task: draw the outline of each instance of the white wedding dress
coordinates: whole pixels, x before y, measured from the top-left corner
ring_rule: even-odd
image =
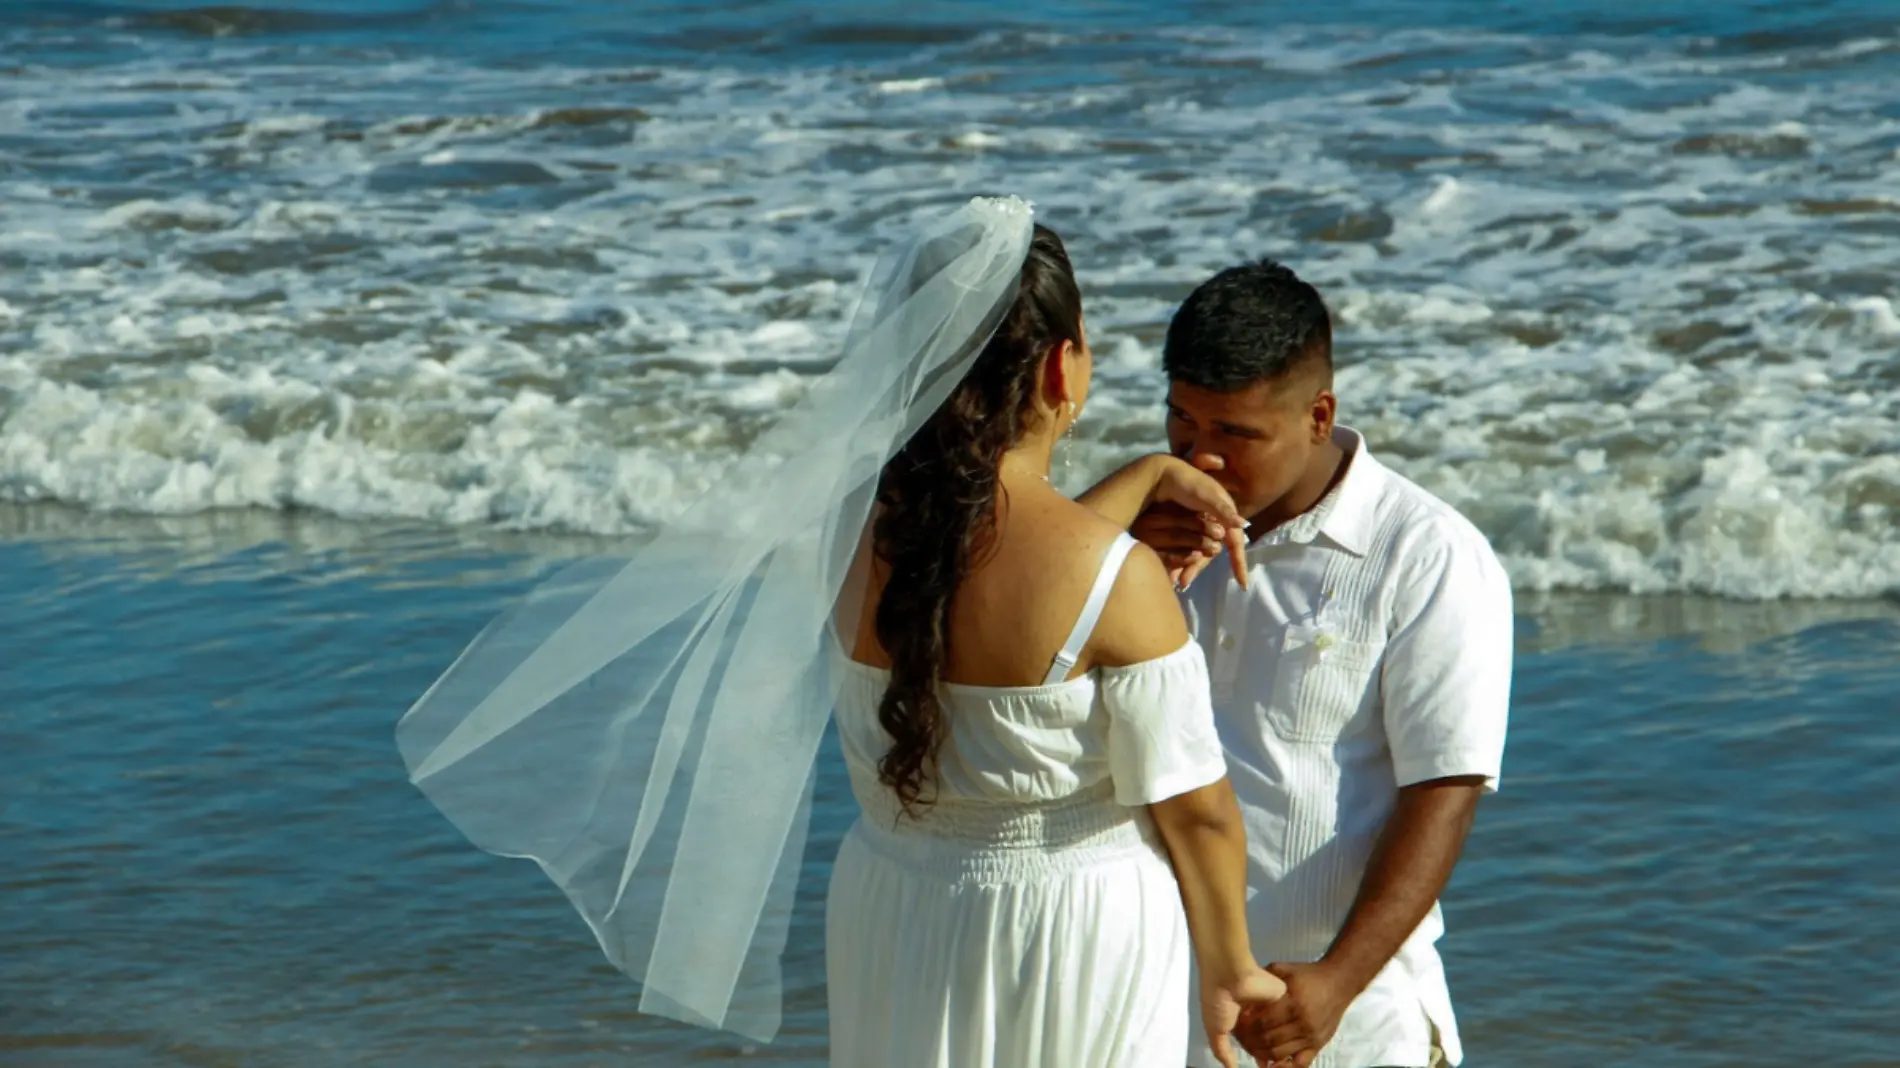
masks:
[[[935,802],[918,819],[902,818],[894,793],[878,782],[877,765],[890,743],[876,716],[889,674],[839,655],[844,678],[836,712],[845,759],[862,815],[840,846],[827,902],[827,951],[833,1066],[840,1068],[1148,1068],[1186,1064],[1189,1040],[1191,952],[1177,882],[1145,805],[1218,781],[1226,769],[1213,721],[1205,660],[1194,642],[1159,660],[1067,678],[1133,542],[1124,535],[1107,554],[1086,608],[1042,687],[942,686],[948,729],[932,778]]]

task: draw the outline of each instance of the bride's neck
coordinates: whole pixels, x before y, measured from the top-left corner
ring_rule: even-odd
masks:
[[[1041,435],[1027,436],[1015,446],[1005,452],[1000,465],[1001,474],[1005,477],[1027,475],[1047,481],[1050,475],[1055,443],[1053,436]]]

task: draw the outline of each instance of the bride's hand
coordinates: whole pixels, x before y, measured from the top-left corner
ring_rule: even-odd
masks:
[[[1223,1068],[1238,1068],[1233,1035],[1245,1010],[1278,1000],[1287,993],[1285,983],[1257,965],[1252,965],[1239,976],[1222,982],[1204,975],[1200,986],[1202,1024],[1211,1047]],[[1261,1061],[1262,1068],[1266,1068],[1267,1062]]]
[[[1185,589],[1225,547],[1237,581],[1245,588],[1248,580],[1245,561],[1246,523],[1227,491],[1210,475],[1175,457],[1163,457],[1146,509],[1130,531],[1162,555],[1178,588]]]

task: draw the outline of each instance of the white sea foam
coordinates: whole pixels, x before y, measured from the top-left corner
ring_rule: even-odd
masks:
[[[945,85],[943,78],[925,77],[923,78],[893,79],[877,83],[876,87],[879,92],[890,94],[916,93],[941,88]]]
[[[1462,507],[1491,535],[1520,586],[1704,591],[1746,597],[1879,595],[1900,589],[1900,160],[1900,119],[1877,78],[1768,76],[1760,54],[1714,55],[1683,42],[1404,33],[1267,36],[1224,30],[1154,37],[997,35],[857,67],[659,67],[619,80],[585,68],[490,68],[433,59],[346,66],[269,49],[144,52],[120,65],[16,72],[0,131],[20,151],[0,187],[0,497],[154,515],[243,507],[543,530],[638,532],[675,514],[829,361],[868,264],[913,213],[978,192],[1020,192],[1067,236],[1086,288],[1101,372],[1071,483],[1159,440],[1159,338],[1172,305],[1212,269],[1266,253],[1286,259],[1325,289],[1337,314],[1344,412],[1391,464]],[[1871,37],[1804,57],[1814,69],[1855,73],[1895,48]],[[1043,79],[1065,64],[1105,77],[1053,94]]]

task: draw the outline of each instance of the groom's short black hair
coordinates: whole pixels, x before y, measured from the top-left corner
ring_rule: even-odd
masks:
[[[1170,380],[1216,392],[1230,392],[1279,377],[1317,362],[1329,377],[1332,369],[1331,316],[1317,290],[1280,263],[1264,260],[1223,270],[1194,290],[1172,318],[1164,343],[1163,367]]]

